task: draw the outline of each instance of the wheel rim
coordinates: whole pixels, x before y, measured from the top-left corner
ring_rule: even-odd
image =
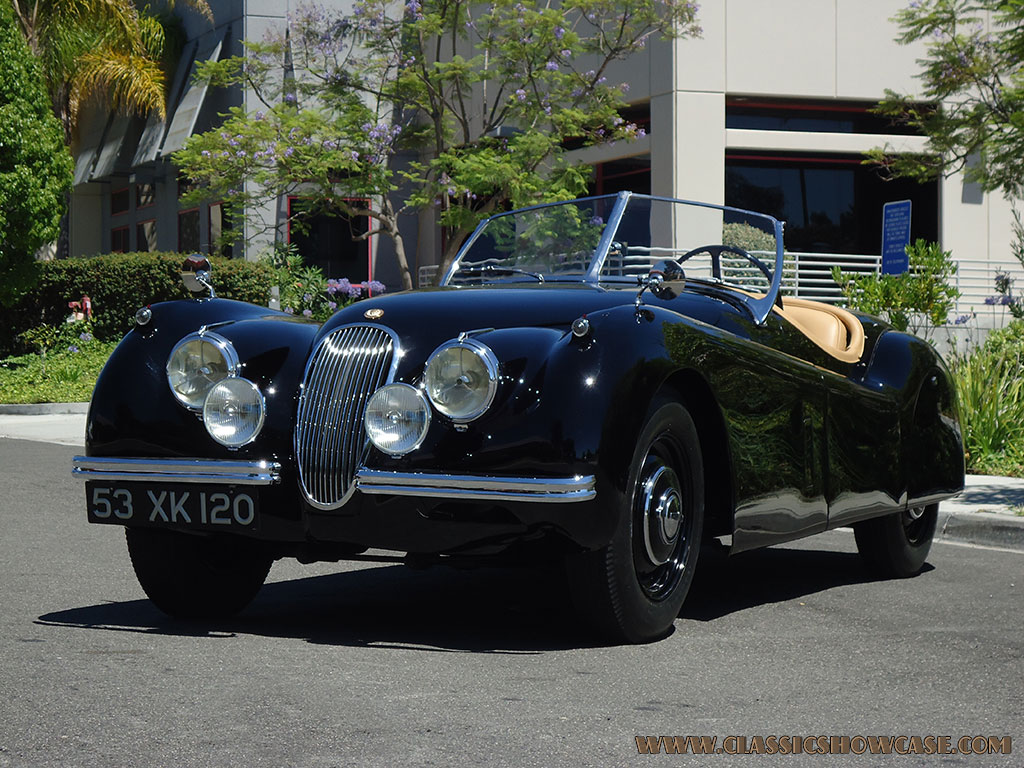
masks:
[[[925,514],[926,508],[922,506],[910,508],[903,512],[901,518],[905,535],[908,542],[912,545],[919,545],[927,536],[928,521]]]
[[[637,481],[633,507],[633,550],[635,571],[639,585],[648,598],[657,601],[667,598],[679,583],[685,571],[688,551],[691,544],[692,515],[688,512],[683,485],[674,467],[678,465],[679,449],[667,434],[654,441],[644,459]]]

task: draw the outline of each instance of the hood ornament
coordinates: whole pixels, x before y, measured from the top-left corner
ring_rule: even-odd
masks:
[[[378,308],[371,308],[364,311],[364,316],[366,319],[375,320],[380,319],[384,313],[382,309]]]

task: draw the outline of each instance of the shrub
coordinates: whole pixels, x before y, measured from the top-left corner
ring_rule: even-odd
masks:
[[[975,472],[1020,475],[1024,469],[1024,321],[1017,320],[990,334],[985,343],[971,354],[953,359],[951,367],[958,390],[961,410],[961,421],[968,469]]]
[[[739,248],[748,252],[757,251],[766,251],[774,253],[776,249],[776,240],[774,234],[742,222],[723,223],[722,244]]]
[[[186,256],[176,253],[128,253],[34,263],[34,287],[19,298],[13,305],[0,311],[0,354],[26,348],[17,337],[24,331],[42,325],[60,326],[69,314],[69,303],[88,295],[91,300],[96,338],[105,341],[117,340],[131,328],[136,310],[143,305],[189,296],[180,281],[179,269]],[[212,262],[214,284],[219,297],[230,298],[266,306],[275,278],[274,269],[263,263],[214,258]]]
[[[883,318],[898,330],[927,333],[926,321],[933,327],[944,325],[961,292],[949,283],[957,270],[950,251],[945,251],[937,244],[920,239],[906,248],[909,262],[909,271],[898,275],[872,273],[868,274],[843,273],[838,266],[833,267],[832,276],[841,289],[850,308]]]

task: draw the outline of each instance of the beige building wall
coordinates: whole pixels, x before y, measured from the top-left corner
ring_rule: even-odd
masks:
[[[887,143],[894,151],[921,151],[925,145],[922,137],[725,129],[725,97],[757,97],[817,100],[878,101],[887,89],[912,93],[918,88],[916,59],[924,54],[923,45],[905,46],[895,43],[900,28],[890,20],[906,3],[902,0],[708,0],[698,12],[704,35],[699,39],[658,42],[611,73],[609,79],[630,82],[630,102],[651,101],[651,136],[638,143],[581,151],[580,157],[591,163],[650,153],[652,164],[652,193],[723,204],[726,150],[749,150],[858,153]],[[977,311],[982,327],[1003,323],[1003,311],[983,303],[992,294],[995,269],[1009,270],[1024,289],[1024,272],[1010,253],[1012,215],[1010,204],[999,195],[984,194],[955,175],[939,183],[939,238],[960,265],[959,285],[963,293],[957,313]]]

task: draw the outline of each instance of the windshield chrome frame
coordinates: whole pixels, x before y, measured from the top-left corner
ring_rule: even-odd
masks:
[[[784,223],[765,213],[721,205],[661,196],[638,194],[623,190],[615,195],[598,195],[557,202],[540,204],[497,214],[482,221],[460,249],[440,282],[440,286],[447,286],[458,269],[463,257],[473,245],[490,221],[500,218],[550,207],[600,200],[616,200],[591,259],[590,265],[585,275],[575,282],[599,284],[601,272],[628,204],[634,199],[687,205],[758,217],[772,222],[776,244],[775,263],[771,283],[765,295],[759,298],[738,291],[736,295],[748,309],[756,323],[763,324],[775,304],[781,304],[780,295],[784,264],[784,250],[783,245]]]

